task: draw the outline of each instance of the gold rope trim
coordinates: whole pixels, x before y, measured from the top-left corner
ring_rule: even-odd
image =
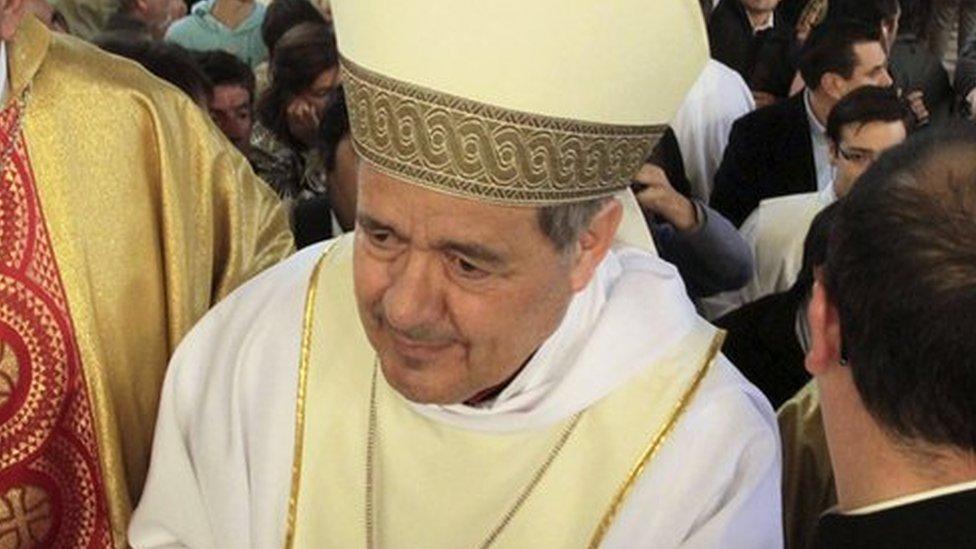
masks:
[[[289,549],[293,548],[297,515],[297,510],[301,479],[304,439],[305,409],[305,403],[313,326],[314,309],[319,277],[322,267],[331,255],[336,245],[333,242],[323,254],[315,266],[311,275],[303,313],[303,322],[298,375],[298,384],[296,402],[295,437],[291,484],[287,520],[285,547]]]
[[[699,369],[688,388],[676,404],[666,424],[655,436],[636,464],[619,490],[596,530],[589,545],[589,549],[596,549],[602,542],[609,529],[614,522],[624,502],[647,466],[656,454],[679,420],[696,393],[702,381],[719,354],[726,335],[725,331],[718,331],[713,338],[703,364]]]
[[[432,90],[379,75],[342,57],[343,82],[355,149],[358,154],[383,172],[441,192],[511,205],[542,205],[574,202],[611,195],[629,185],[631,179],[666,129],[665,125],[638,126],[589,123],[510,110]]]

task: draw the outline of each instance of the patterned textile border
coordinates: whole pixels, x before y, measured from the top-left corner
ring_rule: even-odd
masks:
[[[666,125],[636,126],[588,123],[509,110],[442,93],[380,75],[342,57],[343,81],[355,149],[359,155],[385,173],[441,192],[503,204],[526,206],[568,203],[609,196],[628,186],[632,177],[666,129]]]

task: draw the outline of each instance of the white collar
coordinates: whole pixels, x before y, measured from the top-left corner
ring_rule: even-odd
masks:
[[[433,419],[460,427],[483,431],[503,432],[549,425],[582,410],[649,366],[692,330],[698,317],[675,268],[644,251],[629,247],[613,249],[601,264],[591,283],[574,297],[560,325],[523,369],[492,403],[482,407],[410,404],[420,413]]]
[[[760,32],[774,28],[774,24],[775,12],[771,12],[766,22],[762,24],[757,27],[753,27],[753,34],[755,35]],[[751,19],[750,24],[751,26]]]
[[[835,182],[832,182],[817,193],[817,199],[825,207],[837,201],[838,199],[835,188]]]
[[[957,493],[976,489],[976,480],[972,480],[919,493],[905,496],[870,505],[846,512],[840,514],[847,516],[856,516],[869,514],[887,510],[906,505]]]
[[[8,51],[5,41],[0,41],[0,105],[4,105],[9,94],[8,85],[9,81],[8,66]]]
[[[807,116],[810,123],[811,130],[819,136],[825,136],[826,132],[826,128],[817,118],[813,110],[811,100],[812,92],[807,88],[803,90],[804,95],[803,98]]]

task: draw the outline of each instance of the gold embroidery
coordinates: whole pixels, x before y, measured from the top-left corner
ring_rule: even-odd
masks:
[[[314,307],[320,273],[323,266],[331,255],[335,247],[333,242],[318,261],[313,270],[308,287],[303,315],[303,324],[300,351],[300,361],[298,373],[298,389],[296,401],[295,440],[294,447],[291,486],[288,509],[285,548],[293,548],[301,475],[304,440],[305,402],[313,325]]]
[[[590,549],[596,549],[602,542],[635,484],[673,429],[694,396],[702,381],[719,354],[726,335],[724,331],[718,331],[714,337],[707,353],[704,363],[699,369],[688,388],[676,404],[666,424],[655,436],[622,485],[597,528],[589,544]]]
[[[574,202],[611,195],[626,187],[667,126],[635,126],[587,123],[515,111],[445,94],[374,73],[342,58],[343,77],[354,145],[358,154],[385,173],[441,192],[506,204],[523,205],[541,205]]]

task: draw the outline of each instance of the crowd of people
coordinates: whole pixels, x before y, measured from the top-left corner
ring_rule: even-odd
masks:
[[[0,114],[4,186],[0,201],[0,547],[253,547],[493,545],[653,547],[976,547],[976,220],[976,0],[715,0],[650,2],[636,20],[591,6],[553,10],[493,7],[389,6],[378,0],[202,0],[190,6],[182,0],[0,0],[5,108]],[[608,81],[567,87],[575,56],[581,70],[601,62],[614,68],[573,74]],[[451,28],[467,10],[485,23]],[[638,61],[661,66],[633,77]],[[625,29],[605,39],[596,26]],[[510,46],[520,62],[497,60]],[[501,33],[511,45],[488,44]]]

